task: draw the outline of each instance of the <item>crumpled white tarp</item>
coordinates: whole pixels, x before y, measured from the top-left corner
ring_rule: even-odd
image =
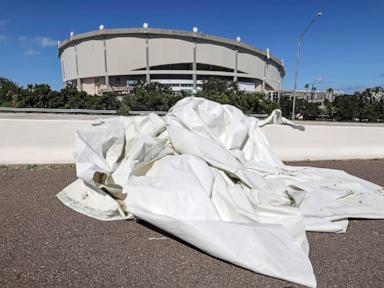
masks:
[[[75,147],[76,168],[78,179],[58,194],[58,198],[66,205],[81,213],[102,220],[126,219],[134,216],[152,224],[214,256],[259,273],[311,287],[316,287],[316,281],[308,255],[309,247],[305,231],[334,232],[344,232],[347,227],[347,218],[384,218],[384,191],[382,187],[338,170],[288,166],[283,164],[273,152],[261,128],[269,123],[294,124],[281,117],[281,111],[275,110],[269,118],[262,121],[245,115],[238,109],[229,105],[223,105],[201,98],[189,97],[181,100],[162,118],[154,114],[135,117],[124,117],[102,120],[77,131]]]

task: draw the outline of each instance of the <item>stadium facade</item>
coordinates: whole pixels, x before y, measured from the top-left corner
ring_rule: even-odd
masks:
[[[156,81],[169,86],[175,91],[195,91],[201,88],[203,81],[211,77],[239,82],[240,89],[268,93],[272,95],[281,90],[282,82],[285,72],[283,62],[271,55],[268,49],[264,51],[243,43],[239,37],[235,40],[199,33],[195,27],[192,32],[149,28],[146,24],[141,28],[117,29],[106,29],[102,26],[96,31],[75,35],[72,32],[70,38],[60,43],[58,47],[58,53],[61,63],[63,82],[67,85],[72,85],[90,94],[100,94],[111,91],[127,92],[137,80]]]

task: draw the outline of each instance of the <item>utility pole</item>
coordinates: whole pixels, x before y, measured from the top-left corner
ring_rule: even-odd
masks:
[[[292,116],[291,117],[293,121],[295,118],[295,114],[296,96],[297,84],[298,78],[299,66],[300,58],[300,54],[301,42],[305,33],[306,33],[316,20],[319,17],[323,15],[323,13],[322,12],[318,12],[316,15],[304,30],[298,37],[297,46],[296,62],[295,73],[295,78],[294,82],[293,97]]]

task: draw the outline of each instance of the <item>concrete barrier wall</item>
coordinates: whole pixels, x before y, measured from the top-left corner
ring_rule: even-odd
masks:
[[[21,119],[0,119],[0,164],[50,164],[73,163],[73,152],[74,134],[77,128],[93,122],[86,120],[61,120]]]
[[[296,130],[288,126],[270,125],[263,128],[273,148],[280,158],[287,161],[339,159],[361,159],[384,158],[384,126],[366,125],[362,126],[350,125],[323,125],[319,123],[305,126],[305,131]],[[24,119],[0,119],[0,164],[46,164],[73,163],[73,145],[74,133],[77,128],[93,122],[89,120],[72,120],[62,119],[58,120]]]
[[[363,159],[384,158],[384,126],[350,126],[344,125],[340,126],[336,125],[312,125],[305,126],[305,131],[297,130],[287,126],[279,125],[270,125],[263,128],[274,150],[281,159],[285,161],[347,159]]]

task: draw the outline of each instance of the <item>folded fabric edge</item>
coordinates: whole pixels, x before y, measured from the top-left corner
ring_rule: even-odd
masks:
[[[84,185],[82,180],[77,179],[62,190],[56,196],[64,205],[73,210],[82,214],[98,220],[104,221],[125,220],[129,219],[133,219],[133,215],[131,214],[126,215],[122,210],[117,202],[110,196],[108,194],[102,195],[95,191],[90,191],[90,189],[87,189],[86,193],[94,193],[94,197],[103,198],[104,203],[109,203],[110,205],[109,209],[104,210],[99,208],[98,210],[97,205],[91,205],[83,198],[75,197],[81,194],[81,190],[85,190],[86,186]]]

